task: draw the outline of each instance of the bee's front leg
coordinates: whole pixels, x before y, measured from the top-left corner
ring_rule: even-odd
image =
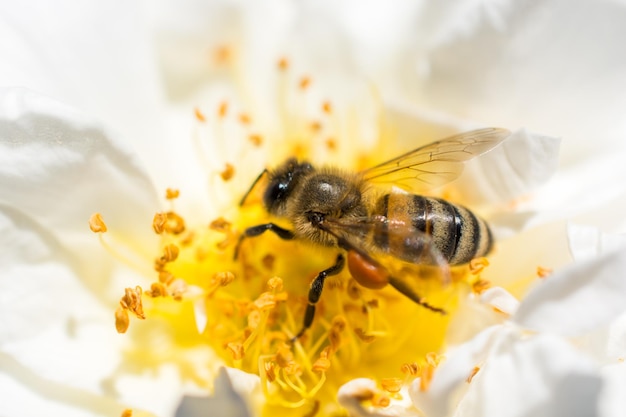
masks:
[[[250,227],[244,230],[239,239],[235,248],[234,255],[235,261],[238,257],[238,255],[241,244],[245,238],[251,237],[255,237],[260,235],[268,230],[272,232],[282,239],[287,240],[294,239],[295,236],[293,232],[287,229],[285,229],[273,223],[267,223]]]
[[[311,326],[315,313],[316,305],[321,296],[325,279],[329,276],[338,274],[343,268],[345,264],[345,259],[343,254],[339,254],[336,259],[335,264],[328,268],[320,272],[312,282],[310,288],[308,296],[308,303],[305,314],[304,319],[303,327],[296,336],[292,338],[292,342],[294,342],[303,335],[306,330]]]

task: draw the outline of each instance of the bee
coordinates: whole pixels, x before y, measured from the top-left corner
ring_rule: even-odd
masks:
[[[235,259],[243,241],[269,231],[286,240],[295,239],[340,250],[333,265],[319,273],[311,282],[302,330],[293,338],[298,339],[312,324],[317,303],[320,299],[326,278],[342,271],[346,264],[352,277],[362,286],[372,289],[379,289],[389,284],[414,302],[432,311],[446,315],[445,309],[430,304],[420,295],[415,282],[418,278],[410,266],[431,265],[445,270],[449,266],[463,265],[475,258],[487,255],[493,247],[493,236],[487,223],[465,208],[442,199],[415,194],[426,192],[453,180],[461,174],[465,162],[494,148],[510,134],[506,129],[486,128],[458,134],[423,146],[361,172],[347,172],[332,166],[316,167],[309,163],[291,158],[272,170],[263,170],[241,201],[242,206],[251,191],[262,178],[267,177],[266,186],[263,193],[263,204],[269,214],[289,220],[292,228],[288,229],[271,222],[249,227],[243,231],[235,248]]]

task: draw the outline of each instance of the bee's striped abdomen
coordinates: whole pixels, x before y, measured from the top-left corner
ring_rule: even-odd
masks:
[[[377,202],[374,215],[382,216],[386,218],[385,230],[381,230],[374,238],[374,244],[380,249],[406,261],[416,263],[423,262],[424,240],[417,236],[411,236],[403,225],[411,225],[413,229],[430,235],[433,244],[451,265],[465,264],[474,258],[486,255],[492,247],[492,235],[486,223],[464,207],[452,204],[444,200],[416,195],[396,193],[383,195]]]

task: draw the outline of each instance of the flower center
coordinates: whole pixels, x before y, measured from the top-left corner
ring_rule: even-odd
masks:
[[[206,220],[208,227],[188,228],[186,220],[175,210],[176,190],[167,190],[166,195],[172,206],[171,210],[158,213],[153,218],[153,229],[161,238],[161,251],[154,258],[154,281],[145,292],[140,286],[127,289],[115,314],[117,331],[124,333],[129,325],[129,314],[141,319],[159,317],[177,329],[186,329],[177,344],[210,345],[226,365],[259,375],[266,402],[266,413],[297,408],[304,414],[340,412],[335,396],[340,386],[352,379],[365,377],[379,381],[380,390],[366,399],[372,407],[386,407],[414,378],[420,378],[422,388],[426,390],[437,365],[450,315],[454,313],[461,290],[470,291],[472,281],[477,286],[484,285],[464,267],[453,273],[453,281],[446,288],[425,278],[420,285],[429,304],[443,308],[448,314],[438,314],[413,302],[392,288],[369,290],[358,285],[346,268],[338,274],[327,278],[312,325],[299,339],[292,340],[303,326],[310,285],[317,274],[331,266],[338,251],[281,239],[269,234],[243,241],[236,261],[232,254],[243,229],[268,222],[268,216],[258,200],[253,199],[238,209],[226,209],[224,216]],[[202,108],[193,109],[200,128],[214,119],[214,139],[223,140],[228,123],[238,125],[248,147],[255,148],[275,146],[287,156],[315,157],[332,155],[359,139],[344,137],[329,127],[340,118],[330,100],[323,100],[317,105],[319,118],[308,119],[302,114],[291,115],[286,106],[280,110],[283,130],[280,140],[254,131],[252,117],[246,112],[235,113],[227,101],[220,102],[212,119]],[[220,165],[219,178],[224,188],[242,178],[255,176],[233,158]],[[342,168],[359,170],[362,161],[373,159],[356,148]],[[293,94],[305,94],[315,82],[310,76],[296,77]],[[289,61],[282,59],[277,66],[284,83],[288,81]],[[91,221],[94,232],[107,232],[101,217],[94,216]],[[241,197],[241,185],[229,199],[231,205]],[[477,261],[469,268],[477,274],[484,265]],[[278,219],[287,230],[292,226]],[[197,337],[188,337],[197,330]]]

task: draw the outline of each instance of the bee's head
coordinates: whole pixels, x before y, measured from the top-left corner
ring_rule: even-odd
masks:
[[[297,185],[301,178],[315,170],[309,162],[299,162],[294,158],[290,158],[284,163],[269,173],[268,185],[264,193],[263,198],[264,205],[270,213],[280,216],[284,214],[285,204],[294,189]]]

